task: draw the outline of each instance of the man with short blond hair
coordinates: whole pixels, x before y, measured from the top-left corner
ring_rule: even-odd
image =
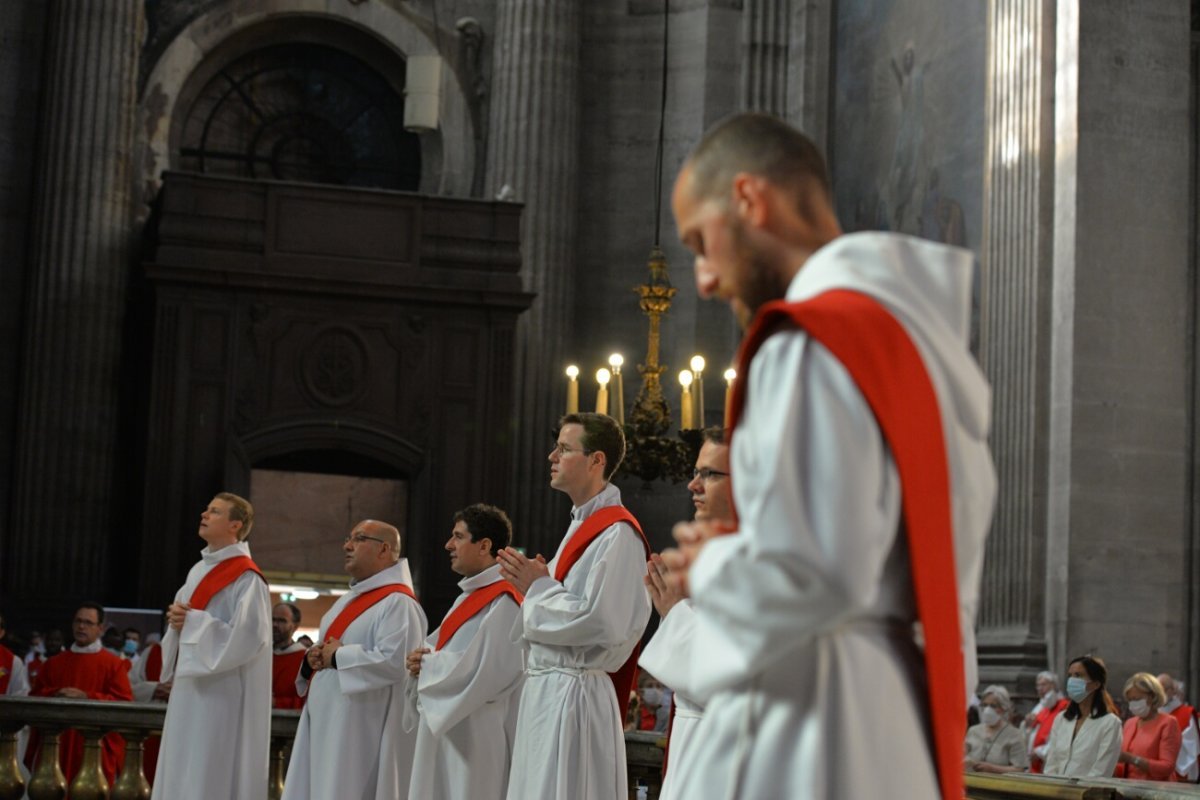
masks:
[[[356,525],[343,541],[345,568],[351,579],[349,592],[339,597],[322,619],[317,643],[309,649],[296,681],[299,694],[307,696],[294,742],[283,795],[284,800],[327,800],[332,797],[359,800],[404,800],[408,795],[416,733],[404,731],[406,656],[420,645],[426,631],[426,617],[416,599],[407,560],[401,557],[401,534],[392,524],[366,519]]]
[[[668,754],[671,764],[681,764],[692,745],[704,710],[693,684],[694,663],[703,657],[693,651],[695,620],[692,600],[684,596],[669,579],[669,570],[659,554],[654,554],[647,566],[646,584],[653,603],[661,618],[659,627],[639,659],[640,665],[672,690],[675,704],[674,716],[669,735]],[[696,460],[692,479],[686,487],[691,491],[696,520],[717,522],[732,527],[734,518],[727,431],[718,426],[704,430],[704,440]],[[660,793],[660,800],[676,800],[682,796],[678,791],[680,770],[676,768],[667,770]]]
[[[229,493],[215,495],[202,513],[198,534],[206,543],[199,562],[192,567],[167,612],[168,629],[162,643],[162,682],[171,685],[153,791],[153,800],[208,800],[216,797],[244,800],[266,797],[271,698],[270,597],[265,579],[251,558],[246,539],[253,523],[253,508],[247,500]]]

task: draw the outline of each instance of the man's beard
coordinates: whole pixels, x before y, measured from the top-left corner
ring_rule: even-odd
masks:
[[[743,330],[748,328],[759,308],[766,303],[784,298],[788,284],[763,256],[750,243],[741,223],[736,223],[732,230],[732,247],[735,260],[735,272],[737,277],[738,295],[730,305]]]

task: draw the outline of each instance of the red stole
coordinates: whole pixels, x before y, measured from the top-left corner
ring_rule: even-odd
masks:
[[[573,534],[558,559],[553,577],[561,583],[589,545],[603,532],[618,522],[627,522],[641,539],[648,560],[652,551],[639,523],[624,506],[609,506],[593,512]],[[628,709],[630,694],[635,684],[637,671],[637,661],[641,647],[639,642],[625,663],[615,673],[609,673],[616,693],[621,722],[623,725]]]
[[[237,556],[217,563],[201,580],[193,592],[188,604],[191,609],[204,610],[215,595],[237,580],[244,572],[252,571],[265,581],[261,571],[249,556]]]
[[[306,698],[297,692],[295,682],[306,655],[306,650],[302,648],[292,652],[278,653],[273,653],[273,668],[272,685],[273,707],[283,709],[302,709]]]
[[[403,594],[416,600],[413,590],[405,584],[395,583],[385,585],[361,594],[347,604],[335,619],[326,632],[325,641],[332,639],[340,639],[347,627],[365,611],[391,594]]]
[[[440,627],[435,651],[440,651],[458,631],[460,627],[489,605],[494,600],[502,595],[508,594],[519,606],[523,601],[523,595],[506,581],[501,580],[474,591],[446,616]]]
[[[915,601],[925,638],[924,656],[933,753],[943,800],[961,800],[965,794],[962,767],[962,751],[966,725],[965,688],[954,553],[949,472],[938,399],[920,355],[905,330],[879,302],[854,290],[831,290],[804,302],[774,301],[761,306],[740,349],[737,370],[744,379],[735,382],[728,420],[732,428],[739,421],[744,405],[751,360],[764,341],[782,325],[794,324],[828,349],[848,371],[871,408],[894,459],[902,485],[902,521],[907,540]]]
[[[0,697],[6,694],[10,683],[15,657],[13,653],[3,645],[0,645]]]
[[[1070,701],[1061,697],[1053,708],[1043,708],[1035,718],[1036,727],[1033,745],[1035,749],[1045,744],[1048,740],[1054,721],[1058,714],[1068,707]],[[1030,773],[1039,774],[1043,772],[1044,763],[1038,756],[1033,755],[1030,760]]]

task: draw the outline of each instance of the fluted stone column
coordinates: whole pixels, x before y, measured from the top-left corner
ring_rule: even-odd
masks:
[[[488,193],[494,195],[507,184],[525,206],[522,222],[522,255],[526,289],[537,294],[532,308],[521,317],[518,331],[516,424],[513,434],[515,480],[511,510],[519,538],[550,555],[565,528],[566,519],[550,513],[556,499],[548,486],[549,431],[564,407],[563,342],[575,304],[574,284],[578,157],[580,5],[576,0],[500,0],[497,7],[490,134],[488,150]]]
[[[23,366],[10,545],[3,571],[6,594],[20,597],[29,605],[60,596],[68,588],[72,597],[104,594],[107,575],[106,558],[115,511],[129,499],[114,496],[114,471],[116,462],[120,347],[131,252],[131,159],[134,131],[137,55],[141,45],[144,3],[125,0],[52,0],[49,7],[44,90],[30,249]]]
[[[1047,30],[1043,0],[1002,0],[989,5],[987,128],[982,259],[981,362],[993,389],[992,448],[1000,484],[996,511],[988,542],[978,622],[981,666],[985,680],[1032,683],[1033,676],[1046,665],[1044,616],[1045,494],[1039,483],[1045,479],[1049,389],[1045,366],[1038,353],[1049,345],[1049,288],[1045,276],[1050,268],[1049,197],[1046,193],[1052,179],[1052,109],[1045,101],[1043,61],[1044,47],[1053,52],[1052,26]]]
[[[742,73],[741,102],[743,109],[768,113],[786,118],[788,101],[788,67],[791,0],[746,0],[743,9],[742,42]]]
[[[789,19],[790,32],[787,65],[787,119],[802,130],[819,145],[824,153],[829,151],[828,132],[830,125],[830,98],[832,58],[836,43],[834,24],[834,0],[791,0]]]

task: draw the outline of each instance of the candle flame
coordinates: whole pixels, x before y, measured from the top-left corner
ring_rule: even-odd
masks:
[[[700,373],[704,370],[706,362],[702,356],[697,354],[692,357],[690,361],[690,365],[693,372]]]
[[[614,374],[619,374],[621,366],[623,365],[623,357],[618,353],[614,353],[609,357],[608,362],[613,369]]]
[[[596,379],[601,386],[606,386],[609,382],[611,378],[611,374],[609,370],[601,367],[596,374]]]
[[[688,370],[682,370],[679,374],[678,380],[681,385],[686,388],[692,384],[694,375]]]
[[[577,378],[580,372],[579,368],[575,365],[571,364],[566,369],[566,374],[570,380],[574,380]]]
[[[732,383],[736,379],[737,375],[736,370],[732,368],[728,368],[724,373],[724,377],[726,381]]]

